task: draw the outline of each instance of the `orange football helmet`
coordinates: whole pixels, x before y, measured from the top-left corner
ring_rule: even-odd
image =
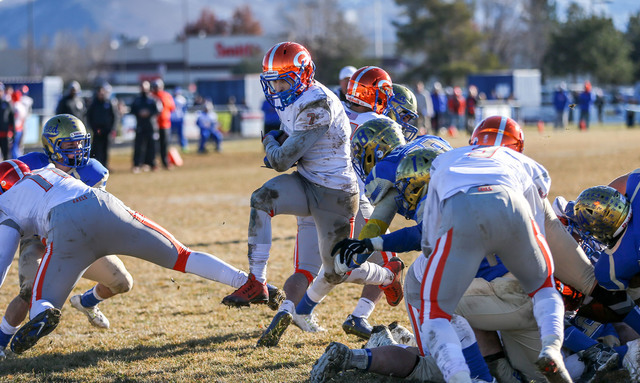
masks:
[[[390,76],[381,68],[373,66],[367,66],[357,70],[350,78],[347,90],[346,99],[355,104],[371,108],[375,112],[379,114],[383,114],[388,105],[389,100],[392,98],[393,94],[392,82]]]
[[[8,160],[0,162],[0,194],[4,193],[12,187],[16,183],[22,179],[26,174],[30,174],[31,172],[30,168],[23,162],[19,160]]]
[[[262,72],[260,79],[264,94],[269,103],[276,109],[283,110],[287,106],[291,104],[314,82],[315,66],[307,49],[303,46],[294,42],[281,42],[272,47],[265,55],[262,62]],[[284,80],[291,86],[286,90],[278,92],[271,83],[276,80]]]
[[[501,116],[492,116],[484,119],[476,126],[470,138],[469,143],[471,145],[504,146],[522,153],[524,149],[524,134],[522,129],[516,121],[510,118]]]

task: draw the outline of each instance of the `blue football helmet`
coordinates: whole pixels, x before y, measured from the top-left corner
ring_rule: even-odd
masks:
[[[91,137],[81,120],[74,116],[69,114],[62,114],[51,117],[46,123],[43,129],[42,137],[42,142],[44,150],[50,160],[55,163],[65,166],[74,168],[80,166],[86,165],[89,160],[91,145]],[[77,143],[71,147],[63,148],[67,142]]]

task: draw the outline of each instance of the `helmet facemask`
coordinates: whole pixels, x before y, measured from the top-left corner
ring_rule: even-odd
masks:
[[[415,96],[411,90],[402,85],[397,84],[393,84],[393,95],[389,100],[384,114],[401,125],[406,141],[409,142],[416,138],[419,129],[414,125],[417,121],[418,117],[417,110],[417,102]]]

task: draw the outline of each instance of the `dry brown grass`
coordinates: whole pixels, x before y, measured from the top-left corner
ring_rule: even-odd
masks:
[[[354,285],[339,286],[317,309],[321,321],[330,331],[320,335],[304,333],[291,325],[277,348],[260,349],[253,347],[261,332],[269,323],[274,312],[263,306],[239,310],[226,308],[219,303],[233,288],[165,269],[130,257],[122,257],[135,280],[133,291],[116,297],[100,305],[113,324],[109,331],[99,331],[89,326],[85,317],[67,305],[63,308],[63,319],[58,329],[21,357],[12,357],[0,363],[0,381],[90,381],[107,382],[140,381],[292,382],[305,381],[312,365],[330,341],[338,341],[358,348],[364,343],[342,333],[341,324],[357,302],[361,288]],[[114,150],[109,190],[130,206],[148,216],[168,229],[180,240],[192,248],[209,252],[247,271],[246,240],[250,193],[277,173],[260,167],[263,155],[259,140],[226,141],[223,154],[185,155],[185,166],[170,172],[164,171],[134,175],[130,173],[130,151]],[[640,164],[640,130],[599,127],[587,133],[573,131],[541,134],[527,128],[526,153],[546,166],[553,178],[552,194],[575,198],[583,188],[596,184],[603,184]],[[268,277],[273,284],[281,286],[292,270],[292,253],[296,228],[294,217],[283,216],[274,218],[274,238]],[[403,305],[393,309],[381,302],[372,315],[372,323],[387,323],[396,320],[409,327]],[[0,293],[0,307],[4,308],[17,291],[17,266],[16,261]],[[92,284],[82,279],[74,292],[82,292]],[[455,147],[466,144],[466,136],[450,140]],[[363,380],[362,375],[350,374],[340,380]],[[405,219],[396,219],[391,228],[398,228],[406,224]],[[413,253],[403,257],[408,265],[418,254]]]

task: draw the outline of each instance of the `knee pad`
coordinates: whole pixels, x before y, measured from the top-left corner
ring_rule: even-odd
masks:
[[[124,272],[121,276],[112,286],[108,286],[112,293],[117,294],[127,293],[132,289],[133,285],[133,279],[129,272]]]

